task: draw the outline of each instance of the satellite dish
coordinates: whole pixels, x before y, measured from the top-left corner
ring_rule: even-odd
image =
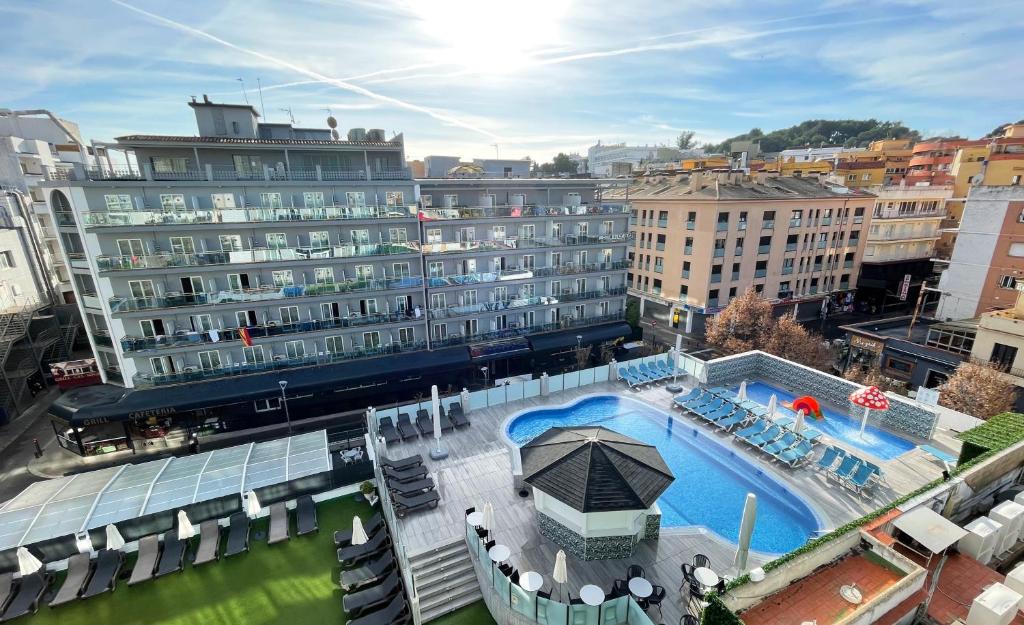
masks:
[[[327,124],[330,128],[335,129],[337,126],[337,122],[336,118],[332,116],[328,116],[327,120]]]
[[[339,136],[340,136],[338,131],[336,128],[332,128],[331,131],[331,135],[332,139],[336,141],[339,140]]]

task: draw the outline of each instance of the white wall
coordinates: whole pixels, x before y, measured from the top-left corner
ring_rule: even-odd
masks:
[[[554,519],[585,537],[616,536],[637,534],[644,527],[647,511],[621,511],[586,513],[580,512],[538,489],[533,488],[536,510]]]
[[[1005,199],[994,198],[990,199],[979,193],[980,187],[971,190],[965,205],[959,231],[948,268],[943,272],[939,282],[939,288],[942,292],[936,315],[941,320],[955,320],[974,318],[992,259],[995,246],[1004,221],[1009,202]]]

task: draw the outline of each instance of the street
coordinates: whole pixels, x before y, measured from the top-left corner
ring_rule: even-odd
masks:
[[[52,388],[49,392],[40,394],[34,403],[25,414],[0,429],[0,503],[4,502],[16,495],[31,483],[45,479],[31,475],[27,468],[35,453],[33,439],[37,438],[45,454],[65,453],[59,448],[49,420],[46,416],[46,410],[60,392]]]

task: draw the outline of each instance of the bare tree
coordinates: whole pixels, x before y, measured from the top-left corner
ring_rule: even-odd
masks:
[[[806,328],[797,321],[791,315],[787,314],[775,321],[769,331],[766,343],[762,349],[770,353],[788,360],[819,369],[828,370],[831,366],[834,359],[833,353],[821,335]]]
[[[589,366],[590,358],[592,351],[592,345],[588,345],[584,346],[580,346],[573,350],[577,366],[577,369],[584,369]]]
[[[983,419],[1012,410],[1016,399],[1016,387],[996,368],[989,363],[974,361],[969,361],[961,364],[950,378],[940,388],[940,405]]]
[[[676,137],[676,145],[681,150],[688,150],[696,147],[696,143],[694,139],[695,135],[695,131],[689,130],[684,130]]]
[[[874,386],[884,391],[890,391],[905,394],[906,390],[906,385],[885,376],[881,371],[877,359],[865,366],[858,363],[851,367],[845,372],[843,377],[848,380],[864,386]]]
[[[712,320],[708,326],[705,335],[707,343],[728,354],[733,354],[756,349],[762,349],[766,344],[774,323],[770,303],[750,288],[741,295],[735,298],[721,311]]]

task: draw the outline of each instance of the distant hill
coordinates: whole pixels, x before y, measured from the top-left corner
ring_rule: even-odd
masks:
[[[921,138],[918,132],[907,127],[898,121],[881,121],[874,119],[866,120],[808,120],[788,128],[775,130],[765,134],[760,128],[754,128],[747,132],[728,139],[717,145],[706,145],[704,149],[716,152],[727,152],[732,141],[754,140],[759,141],[763,152],[775,152],[792,148],[828,146],[865,147],[872,141],[891,138],[908,138],[916,141]]]

